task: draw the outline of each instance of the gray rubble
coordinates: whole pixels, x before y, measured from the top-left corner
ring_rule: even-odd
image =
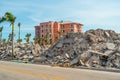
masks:
[[[15,47],[14,45],[14,50],[13,59],[18,61],[27,62],[32,62],[38,58],[41,54],[42,53],[47,49],[48,49],[49,46],[41,46],[38,44],[32,44],[34,43],[30,44],[22,44],[14,43]],[[5,47],[3,44],[0,48],[0,60],[7,60],[8,61],[12,59],[12,48],[11,43],[6,43]]]
[[[16,60],[24,62],[30,62],[34,63],[51,65],[55,66],[68,67],[77,67],[81,66],[85,67],[94,68],[92,67],[99,68],[103,68],[116,69],[120,69],[120,34],[117,33],[111,30],[106,30],[98,29],[96,30],[90,30],[83,33],[68,33],[67,35],[63,36],[55,43],[51,46],[41,46],[37,44],[20,44],[15,43],[15,49],[14,47],[15,52],[14,53],[14,60]],[[10,43],[0,47],[0,60],[10,60],[11,58],[11,56],[12,48]]]
[[[120,69],[120,34],[117,33],[111,30],[106,30],[99,29],[95,30],[91,30],[87,31],[84,33],[70,33],[66,35],[61,38],[45,52],[43,53],[47,60],[45,61],[51,64],[57,65],[60,66],[68,67],[77,66],[93,67],[100,68],[115,68]]]

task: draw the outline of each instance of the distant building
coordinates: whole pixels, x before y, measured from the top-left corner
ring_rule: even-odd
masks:
[[[49,40],[53,42],[55,42],[60,36],[65,35],[70,32],[76,33],[77,32],[81,32],[82,30],[82,28],[83,24],[75,22],[70,21],[66,21],[54,22],[48,21],[50,22],[43,22],[39,24],[41,25],[35,26],[35,37],[38,38],[43,38],[48,37]]]

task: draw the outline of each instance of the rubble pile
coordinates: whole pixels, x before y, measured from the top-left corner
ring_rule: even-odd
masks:
[[[79,66],[100,68],[109,68],[120,69],[120,34],[117,33],[111,30],[106,30],[99,29],[95,30],[90,30],[83,33],[69,33],[66,35],[61,37],[56,43],[51,46],[41,46],[38,44],[33,44],[35,43],[29,44],[23,44],[13,43],[15,44],[14,49],[14,54],[12,54],[12,48],[11,43],[8,43],[4,44],[0,43],[0,60],[11,60],[12,58],[15,60],[25,62],[39,63],[52,65],[56,66],[67,67],[74,67]]]
[[[115,68],[120,69],[120,34],[117,33],[111,30],[106,30],[98,29],[96,30],[91,30],[87,31],[84,33],[70,33],[62,37],[53,45],[50,48],[40,55],[43,58],[38,60],[40,61],[38,62],[44,63],[56,65],[61,66],[67,67],[71,66],[83,66],[88,67],[105,68]]]
[[[49,46],[41,46],[38,44],[22,44],[14,43],[15,47],[14,48],[14,54],[12,54],[12,45],[11,47],[12,44],[11,43],[7,43],[6,45],[0,47],[0,60],[7,60],[7,61],[12,59],[12,57],[15,61],[16,60],[24,62],[33,62],[35,58],[36,58],[47,49],[48,49]]]

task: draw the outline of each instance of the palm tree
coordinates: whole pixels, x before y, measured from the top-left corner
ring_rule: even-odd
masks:
[[[43,38],[38,38],[38,43],[39,41],[40,45],[44,46],[45,44],[45,39]]]
[[[2,40],[2,33],[3,27],[4,26],[0,27],[0,43]]]
[[[10,24],[12,27],[12,58],[13,60],[14,48],[14,25],[16,18],[12,13],[6,12],[4,16],[1,18],[0,19],[0,23],[5,21],[10,22]]]
[[[22,39],[17,39],[17,41],[20,45],[22,41]]]
[[[31,33],[27,33],[25,36],[26,38],[25,39],[28,44],[30,43],[30,41]]]
[[[48,31],[44,37],[44,41],[45,45],[49,44],[49,33]]]
[[[18,26],[19,30],[18,34],[18,38],[17,42],[20,44],[22,41],[22,39],[20,39],[20,31],[21,23],[19,21]]]
[[[39,43],[39,38],[35,37],[33,39],[35,44],[38,43]]]

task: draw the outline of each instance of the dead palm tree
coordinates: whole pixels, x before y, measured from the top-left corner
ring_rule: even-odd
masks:
[[[12,13],[6,12],[4,16],[1,18],[0,19],[0,23],[5,21],[10,22],[10,24],[12,27],[12,58],[13,60],[14,48],[14,25],[16,18]]]

